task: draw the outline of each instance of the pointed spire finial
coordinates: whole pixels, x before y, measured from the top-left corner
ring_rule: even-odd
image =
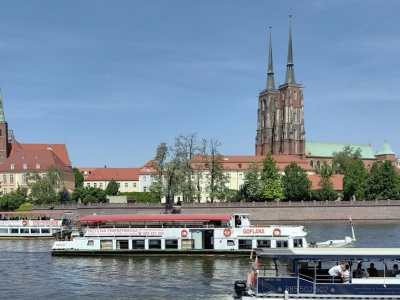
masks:
[[[294,66],[293,59],[292,40],[292,25],[291,20],[292,14],[291,11],[289,15],[290,19],[289,38],[288,54],[287,65],[286,76],[285,83],[295,83],[294,71],[293,66]]]
[[[269,49],[268,65],[267,82],[267,90],[275,89],[274,78],[273,64],[272,51],[272,25],[270,24],[269,26],[270,30]]]

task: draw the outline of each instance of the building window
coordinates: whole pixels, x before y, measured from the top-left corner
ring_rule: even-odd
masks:
[[[125,188],[128,188],[128,183],[125,183]]]
[[[136,187],[136,183],[133,183],[133,187]]]
[[[36,165],[36,169],[40,169],[40,164],[38,162]]]
[[[7,188],[3,188],[3,195],[6,195],[7,193]]]
[[[87,183],[87,187],[90,187],[90,183]]]
[[[23,164],[23,169],[27,169],[27,164]]]
[[[10,174],[10,184],[13,184],[14,182],[14,178],[13,174]]]
[[[15,164],[11,164],[11,169],[15,169]]]
[[[97,183],[94,183],[94,188],[97,188]]]
[[[242,179],[243,175],[241,172],[239,175],[239,179]]]
[[[118,182],[118,187],[120,187],[120,182]]]
[[[26,174],[22,174],[22,184],[26,184]]]
[[[143,192],[146,192],[147,191],[145,186],[143,189]]]
[[[146,182],[146,176],[143,176],[143,181]]]
[[[101,182],[100,184],[99,182],[99,187],[102,188],[103,187]]]
[[[146,172],[150,172],[150,168],[146,168]]]
[[[14,192],[14,188],[10,188],[10,191],[11,193]]]
[[[3,175],[3,182],[2,183],[6,184],[7,182],[7,176],[5,175]]]
[[[238,168],[242,168],[242,164],[240,162],[238,165]]]

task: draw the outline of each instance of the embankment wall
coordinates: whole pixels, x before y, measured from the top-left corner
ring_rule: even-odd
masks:
[[[335,220],[347,220],[351,216],[353,220],[400,220],[400,200],[387,200],[385,201],[363,201],[341,202],[302,202],[260,203],[256,202],[252,203],[210,203],[202,204],[188,203],[176,208],[181,210],[181,213],[190,214],[222,214],[245,213],[249,213],[253,224],[275,221],[302,221]],[[132,204],[97,204],[74,206],[65,206],[54,208],[72,211],[74,219],[91,214],[161,214],[165,213],[165,207],[161,204],[152,204],[134,203]]]

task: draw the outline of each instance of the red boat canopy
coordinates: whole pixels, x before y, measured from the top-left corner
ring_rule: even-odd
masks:
[[[61,215],[65,212],[62,211],[52,210],[34,210],[30,211],[14,211],[0,212],[0,215]]]
[[[78,221],[83,222],[119,222],[142,221],[226,221],[230,220],[231,216],[230,215],[214,214],[165,214],[153,215],[131,214],[121,214],[119,215],[90,215],[83,217]]]

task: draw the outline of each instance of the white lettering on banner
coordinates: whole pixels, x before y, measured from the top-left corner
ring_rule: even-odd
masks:
[[[61,225],[61,221],[51,220],[31,220],[32,225],[35,226],[50,226],[52,225],[56,226]]]
[[[0,221],[0,225],[18,226],[61,226],[61,221],[53,220],[27,220],[23,221],[19,220],[9,220],[11,221],[5,220],[7,221]],[[24,225],[23,222],[28,222]]]
[[[243,229],[243,234],[254,235],[261,234],[265,234],[265,232],[264,228],[251,228],[247,229]]]
[[[85,236],[117,236],[115,235],[122,236],[162,236],[165,234],[164,233],[163,229],[157,229],[135,228],[95,228],[97,229],[88,228],[86,232]]]

